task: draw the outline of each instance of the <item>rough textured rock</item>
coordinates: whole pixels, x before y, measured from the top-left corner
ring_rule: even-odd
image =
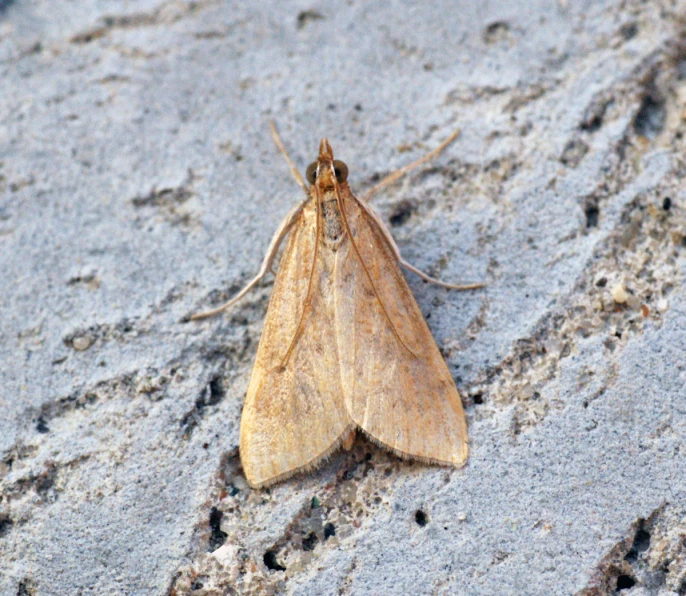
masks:
[[[682,275],[686,250],[686,23],[683,2],[394,2],[289,2],[0,0],[0,594],[545,594],[686,594],[686,449],[686,294]],[[446,280],[488,280],[486,291],[456,294],[407,276],[465,399],[472,449],[468,467],[456,471],[402,462],[359,438],[350,452],[336,454],[319,470],[262,491],[249,491],[242,477],[236,450],[239,413],[270,290],[266,282],[222,318],[186,324],[183,317],[233,294],[256,270],[275,227],[300,194],[266,132],[268,118],[274,118],[295,161],[304,169],[324,135],[350,167],[352,187],[366,189],[380,176],[424,153],[459,125],[462,135],[440,158],[375,198],[408,260]]]

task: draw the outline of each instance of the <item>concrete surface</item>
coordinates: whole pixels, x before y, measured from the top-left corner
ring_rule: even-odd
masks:
[[[293,2],[4,0],[0,6],[0,591],[8,595],[136,594],[203,595],[236,594],[686,594],[686,359],[686,294],[682,275],[686,250],[686,38],[684,1],[384,2]],[[255,273],[275,227],[301,195],[268,136],[267,119],[273,118],[301,171],[314,158],[319,138],[327,135],[358,191],[433,147],[459,125],[463,133],[439,159],[379,195],[374,202],[410,262],[446,280],[488,280],[485,291],[454,294],[407,276],[464,397],[471,441],[470,464],[458,471],[402,462],[358,437],[351,452],[336,454],[319,470],[263,491],[250,491],[241,474],[236,446],[240,410],[269,294],[268,281],[221,318],[184,324],[184,316],[227,298]]]

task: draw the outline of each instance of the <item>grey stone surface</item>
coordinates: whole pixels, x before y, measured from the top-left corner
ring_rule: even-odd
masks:
[[[686,240],[686,44],[683,2],[331,2],[109,1],[0,1],[0,593],[5,594],[613,594],[686,594],[686,484],[683,440],[686,434],[686,298],[683,275]],[[184,324],[186,315],[227,298],[255,273],[274,228],[301,195],[267,134],[267,119],[274,118],[295,161],[304,170],[323,135],[349,166],[352,187],[359,190],[431,148],[459,125],[462,135],[434,162],[381,194],[373,201],[410,262],[446,280],[488,280],[484,291],[456,294],[407,276],[464,397],[472,449],[468,467],[456,471],[402,462],[361,439],[317,470],[263,491],[249,491],[242,477],[236,447],[241,406],[269,294],[267,282],[221,318]]]

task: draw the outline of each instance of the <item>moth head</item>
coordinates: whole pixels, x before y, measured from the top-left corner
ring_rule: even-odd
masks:
[[[348,172],[348,167],[343,161],[333,159],[333,152],[327,139],[322,139],[320,142],[318,159],[310,164],[307,168],[306,173],[306,178],[311,185],[316,185],[322,190],[334,187],[334,179],[338,184],[342,184],[347,180]]]

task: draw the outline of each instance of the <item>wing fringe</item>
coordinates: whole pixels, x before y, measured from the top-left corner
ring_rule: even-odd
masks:
[[[354,422],[351,422],[340,435],[325,451],[311,459],[301,466],[284,472],[260,483],[252,483],[248,480],[250,487],[255,489],[264,488],[285,480],[297,474],[311,471],[324,461],[328,460],[331,455],[339,449],[346,438],[347,434],[358,427]]]

